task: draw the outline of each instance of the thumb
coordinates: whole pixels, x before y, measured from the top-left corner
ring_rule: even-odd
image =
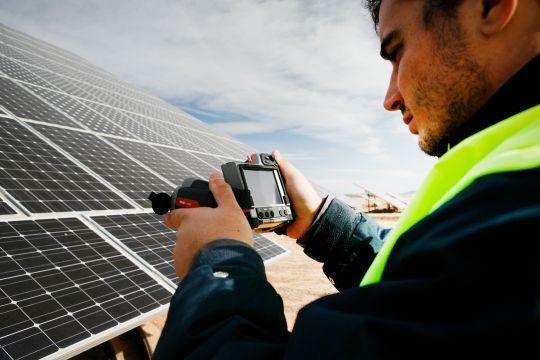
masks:
[[[176,209],[168,212],[164,217],[164,224],[168,227],[172,227],[176,228],[180,227],[182,223],[185,219],[187,216],[189,210],[187,209]]]
[[[209,181],[209,187],[215,199],[218,206],[222,206],[229,207],[233,206],[238,208],[239,206],[232,190],[231,186],[225,182],[220,173],[216,172],[211,174]]]

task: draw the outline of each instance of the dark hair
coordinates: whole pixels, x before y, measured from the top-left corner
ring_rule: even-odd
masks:
[[[425,26],[430,26],[432,23],[433,15],[438,12],[446,16],[446,17],[455,18],[456,13],[455,12],[456,7],[461,4],[464,0],[425,0],[422,17]],[[379,22],[379,15],[381,4],[383,0],[364,0],[364,5],[370,12],[376,30],[378,30]]]

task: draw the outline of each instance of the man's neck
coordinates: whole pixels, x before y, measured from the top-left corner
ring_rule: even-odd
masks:
[[[540,55],[537,55],[521,69],[510,78],[471,118],[466,121],[457,134],[440,146],[442,147],[438,152],[438,156],[442,156],[449,149],[468,137],[505,119],[511,116],[536,105],[540,104],[540,92],[537,85],[540,84]]]

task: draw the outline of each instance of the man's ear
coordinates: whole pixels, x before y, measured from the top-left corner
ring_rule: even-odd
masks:
[[[482,34],[489,37],[503,30],[507,25],[515,14],[519,0],[482,0],[477,2],[478,4],[477,14],[479,21],[479,29]]]

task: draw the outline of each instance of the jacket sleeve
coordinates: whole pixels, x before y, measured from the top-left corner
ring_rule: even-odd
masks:
[[[338,199],[330,196],[325,199],[313,223],[304,236],[296,241],[303,248],[305,253],[316,261],[324,263],[323,270],[325,274],[338,290],[357,287],[382,245],[385,237],[392,230],[380,227],[375,221],[361,213],[356,213],[348,206]]]
[[[201,251],[195,260],[188,274],[179,285],[171,301],[167,319],[154,355],[154,360],[175,359],[241,358],[274,359],[283,353],[283,344],[287,341],[288,335],[282,300],[266,279],[263,262],[257,252],[247,245],[239,241],[226,239],[212,242]]]

